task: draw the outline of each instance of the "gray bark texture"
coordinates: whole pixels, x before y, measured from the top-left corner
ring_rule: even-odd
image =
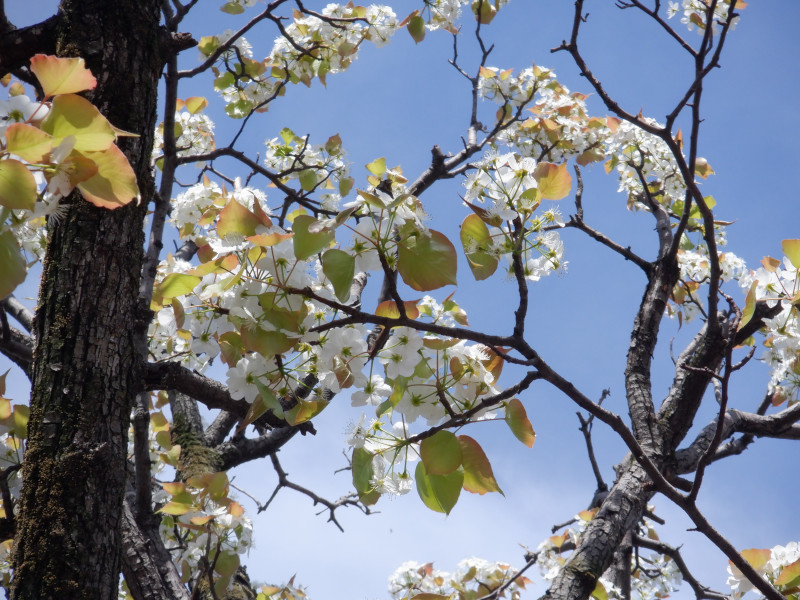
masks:
[[[64,201],[68,206],[64,219],[52,222],[34,329],[36,344],[33,357],[31,410],[28,445],[23,470],[24,481],[13,554],[14,572],[11,596],[16,600],[75,599],[110,600],[117,597],[121,559],[121,533],[130,411],[136,393],[141,390],[141,351],[148,317],[137,301],[142,258],[143,224],[151,181],[149,161],[156,115],[157,84],[162,62],[159,52],[159,2],[152,0],[83,1],[63,0],[54,24],[56,55],[83,57],[99,83],[87,96],[116,127],[141,136],[121,139],[119,144],[136,173],[144,201],[111,211],[90,205],[76,192]]]

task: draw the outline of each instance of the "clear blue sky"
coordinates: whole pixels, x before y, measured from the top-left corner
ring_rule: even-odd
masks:
[[[595,488],[572,403],[542,384],[522,396],[539,438],[531,451],[512,438],[502,423],[475,426],[466,431],[484,446],[506,495],[473,496],[465,493],[449,518],[426,510],[415,494],[378,503],[379,514],[367,517],[353,510],[338,513],[346,531],[343,535],[303,497],[283,490],[270,510],[256,518],[255,545],[247,564],[254,580],[285,581],[295,573],[316,600],[354,600],[386,597],[385,579],[403,560],[435,561],[438,568],[451,571],[459,559],[471,556],[522,564],[522,544],[533,548],[550,534],[551,524],[565,521],[587,505]],[[729,228],[729,248],[755,267],[763,255],[780,255],[780,239],[800,237],[796,176],[799,168],[797,102],[800,93],[799,40],[800,2],[751,2],[730,38],[719,69],[707,80],[701,150],[717,173],[702,185],[718,202],[718,217],[737,222]],[[349,72],[329,78],[327,88],[297,86],[252,124],[245,143],[255,153],[285,125],[320,142],[339,132],[361,186],[365,172],[361,166],[382,155],[412,178],[427,166],[433,144],[457,152],[469,121],[469,88],[447,62],[452,50],[451,37],[438,31],[418,45],[402,30],[386,49],[367,45]],[[645,281],[637,269],[574,231],[564,233],[569,272],[532,285],[529,327],[534,348],[591,398],[610,387],[609,409],[626,414],[622,379],[630,329]],[[584,28],[583,49],[592,69],[627,110],[661,120],[689,83],[693,66],[655,26],[633,11],[618,11],[611,2],[587,1],[590,17]],[[796,515],[796,449],[787,442],[759,441],[745,454],[712,467],[699,499],[712,521],[739,548],[768,547],[800,538]],[[590,92],[567,54],[549,52],[570,34],[572,2],[512,0],[484,33],[496,47],[488,64],[518,70],[534,63],[552,68],[572,91]],[[319,435],[295,439],[280,455],[292,479],[334,499],[350,490],[348,473],[331,474],[343,465],[344,431],[361,413],[341,397],[316,420]],[[586,174],[584,205],[588,222],[648,258],[653,256],[656,240],[650,215],[629,213],[615,183],[597,165]],[[475,286],[463,261],[456,299],[466,310],[475,329],[510,331],[515,286],[498,276]],[[695,533],[686,532],[689,523],[663,498],[656,498],[656,513],[670,520],[661,539],[680,546],[708,585],[724,591],[726,559]],[[432,216],[431,226],[457,238],[457,227],[465,213],[459,199],[460,181],[431,188],[421,199]],[[694,327],[665,323],[654,363],[654,396],[664,393],[672,376],[669,341],[677,354]],[[237,27],[241,20],[217,11],[218,2],[202,2],[188,26],[196,38]],[[748,410],[759,404],[767,379],[765,369],[754,367],[737,377],[731,404]],[[236,483],[264,502],[275,483],[270,465],[257,463],[236,470]],[[624,456],[623,444],[598,424],[595,445],[605,478],[613,480],[611,466]],[[213,90],[193,84],[179,96],[206,95],[212,103],[220,146],[232,135]],[[46,15],[47,4],[7,0],[11,20],[20,25]],[[463,65],[475,57],[468,21],[461,43]],[[276,31],[268,28],[247,37],[254,45],[269,48]],[[18,401],[28,395],[24,376],[16,372],[9,394]],[[393,5],[401,18],[423,2],[403,0]],[[599,116],[608,113],[594,96],[589,106]],[[183,66],[196,65],[196,52],[186,51]],[[711,406],[696,422],[701,427],[711,418]],[[567,198],[560,202],[565,215],[574,210]],[[529,593],[534,598],[546,589],[540,584]]]

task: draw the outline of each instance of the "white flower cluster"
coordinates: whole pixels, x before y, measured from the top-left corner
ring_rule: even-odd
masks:
[[[468,176],[464,184],[466,188],[465,202],[478,202],[486,206],[486,220],[498,224],[489,228],[492,244],[483,251],[493,255],[507,257],[510,265],[514,253],[518,251],[511,223],[518,218],[526,231],[522,251],[522,255],[525,277],[533,282],[555,271],[563,271],[566,265],[563,256],[563,243],[557,232],[548,229],[561,223],[562,219],[558,209],[554,208],[536,213],[541,201],[535,174],[537,162],[532,158],[511,153],[500,155],[490,152],[484,159],[476,164],[477,169]]]
[[[710,3],[706,0],[680,0],[682,2],[670,1],[666,9],[668,18],[673,18],[678,14],[682,14],[681,21],[691,31],[696,25],[700,34],[706,29]],[[718,32],[720,25],[727,22],[730,11],[731,0],[719,0],[716,4],[712,20],[712,29],[714,33]],[[736,16],[731,24],[731,29],[735,28],[740,17]],[[740,8],[745,3],[740,1],[736,8]]]
[[[177,137],[176,141],[177,157],[192,156],[207,153],[215,149],[214,124],[210,118],[203,114],[193,114],[187,111],[181,111],[175,113],[175,124]],[[154,139],[153,158],[158,159],[163,152],[163,124],[156,129]],[[203,167],[202,163],[198,162],[196,167]]]
[[[333,136],[324,144],[310,144],[307,136],[298,136],[288,128],[284,128],[278,137],[267,140],[264,164],[275,172],[281,174],[287,181],[295,179],[299,181],[303,190],[308,191],[319,187],[319,201],[323,209],[331,211],[337,210],[342,197],[349,193],[352,180],[348,177],[349,169],[345,161],[346,153],[338,136]]]
[[[654,553],[647,557],[640,553],[632,558],[632,568],[631,585],[632,597],[638,600],[655,600],[667,597],[679,588],[683,578],[681,573],[675,562],[668,557]],[[538,567],[544,579],[551,582],[558,574],[568,559],[560,549],[569,541],[571,547],[577,546],[595,511],[585,511],[574,517],[575,523],[560,535],[551,537],[541,543],[538,548]],[[621,592],[613,583],[601,576],[598,581],[603,587],[608,598],[612,600],[622,600],[623,596]],[[643,533],[650,531],[653,535],[652,524],[645,519],[640,526]]]
[[[420,595],[431,594],[449,598],[455,597],[460,598],[483,597],[507,583],[517,575],[517,570],[506,563],[489,561],[478,558],[470,558],[459,561],[455,573],[449,573],[435,569],[432,563],[422,564],[415,561],[408,561],[399,566],[389,578],[388,592],[393,600],[406,600]],[[511,600],[518,600],[523,589],[528,580],[520,576],[506,588]]]
[[[791,542],[784,546],[778,545],[769,550],[749,550],[742,552],[750,554],[748,562],[755,568],[758,573],[765,577],[771,582],[775,583],[785,567],[789,566],[800,560],[800,542]],[[731,589],[731,600],[738,600],[755,588],[753,584],[745,577],[738,568],[729,562],[727,567],[728,575],[727,583]],[[784,592],[788,598],[795,598],[792,594],[796,593],[796,587]]]
[[[482,67],[479,74],[478,89],[479,95],[484,99],[503,105],[508,105],[512,107],[518,107],[531,101],[536,92],[554,80],[554,76],[550,70],[534,66],[523,70],[516,77],[511,69],[502,71],[496,67]]]
[[[766,339],[764,343],[765,352],[761,359],[771,368],[770,390],[779,393],[785,399],[795,399],[800,387],[800,325],[800,317],[795,300],[800,290],[800,270],[785,256],[782,262],[771,259],[763,259],[762,266],[754,272],[739,279],[743,288],[748,289],[755,283],[755,302],[765,302],[769,307],[780,303],[781,311],[774,317],[764,321]]]
[[[655,183],[659,189],[651,192],[652,198],[668,208],[676,202],[684,199],[686,187],[674,156],[665,142],[654,135],[626,121],[618,122],[616,129],[608,138],[606,142],[605,154],[611,157],[606,164],[607,172],[614,168],[618,172],[620,181],[618,191],[628,193],[628,208],[649,209],[642,199],[644,190],[642,179],[650,185]],[[654,119],[645,119],[651,125],[660,126]]]
[[[680,318],[682,322],[689,322],[701,313],[702,298],[697,295],[701,285],[708,282],[710,275],[710,264],[707,252],[704,247],[699,247],[693,250],[679,250],[677,256],[680,273],[680,280],[673,290],[671,299],[674,304],[670,304],[667,309],[668,316]],[[740,281],[748,272],[744,260],[740,257],[731,252],[720,252],[719,256],[720,276],[722,282],[729,281]]]
[[[452,32],[456,31],[456,22],[461,15],[462,6],[469,4],[471,0],[430,0],[425,2],[425,7],[429,13],[429,17],[426,23],[426,28],[432,31],[440,29],[444,29]]]

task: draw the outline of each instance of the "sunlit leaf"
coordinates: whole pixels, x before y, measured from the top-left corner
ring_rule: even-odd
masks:
[[[0,206],[12,209],[33,209],[37,198],[37,186],[34,176],[22,162],[12,159],[2,159],[0,163]]]
[[[453,245],[443,233],[433,230],[426,232],[420,232],[413,234],[401,243],[399,247],[397,268],[404,282],[412,288],[418,291],[427,291],[440,288],[446,285],[457,283],[457,255]]]
[[[771,551],[768,549],[745,549],[740,552],[741,555],[755,570],[760,571],[771,558]]]
[[[782,251],[796,269],[800,269],[800,239],[786,239],[782,241]]]
[[[608,594],[605,588],[602,583],[598,580],[594,589],[590,596],[596,600],[608,600]]]
[[[256,326],[254,327],[243,327],[240,331],[242,341],[245,347],[249,350],[258,352],[268,359],[276,355],[286,352],[295,346],[297,340],[289,337],[284,333],[277,331],[266,331],[260,327]]]
[[[336,249],[330,249],[323,254],[321,259],[323,272],[330,281],[333,286],[337,298],[341,302],[346,302],[349,298],[355,272],[355,258],[350,254],[344,251]]]
[[[758,282],[754,281],[747,294],[744,308],[742,310],[742,315],[737,330],[742,329],[752,318],[755,311],[756,301],[756,291]]]
[[[509,426],[512,432],[522,443],[531,448],[534,444],[536,435],[528,418],[524,407],[520,400],[515,398],[507,403],[505,411],[505,420]]]
[[[422,461],[417,464],[415,472],[415,479],[419,496],[427,507],[434,511],[449,514],[457,502],[463,485],[464,475],[462,470],[457,470],[447,475],[428,474]]]
[[[558,200],[563,198],[569,193],[571,186],[571,177],[567,169],[566,162],[559,165],[547,162],[540,162],[533,173],[537,183],[543,199]]]
[[[323,230],[319,232],[309,232],[309,227],[318,221],[309,215],[297,215],[294,220],[292,230],[294,234],[294,253],[297,260],[305,260],[327,248],[335,241],[335,232],[328,230]]]
[[[382,317],[398,319],[401,316],[396,303],[393,299],[379,303],[375,310],[375,315]],[[411,319],[418,319],[420,312],[417,306],[418,299],[414,301],[404,301],[403,304],[405,311],[407,317]]]
[[[311,401],[299,400],[297,404],[292,410],[285,411],[284,416],[287,422],[293,426],[306,422],[310,420],[322,412],[330,403],[324,400],[315,400]]]
[[[6,148],[9,152],[18,156],[29,162],[39,162],[43,161],[53,148],[53,139],[50,135],[38,128],[25,123],[13,123],[7,127],[5,133],[7,144]]]
[[[154,301],[162,304],[165,300],[169,300],[189,293],[202,281],[202,277],[180,273],[171,273],[166,276],[162,282],[157,285],[153,295]]]
[[[208,106],[207,98],[196,96],[185,99],[185,107],[188,112],[192,114],[195,114],[201,111]]]
[[[489,277],[496,271],[498,264],[498,259],[484,251],[491,245],[491,239],[487,225],[478,214],[471,214],[466,217],[462,223],[460,233],[460,238],[471,270],[476,280],[483,280]]]
[[[84,58],[62,58],[40,54],[36,54],[31,59],[31,71],[35,74],[41,85],[46,98],[57,94],[72,94],[92,89],[96,86],[96,79],[85,66]]]
[[[488,492],[498,492],[503,493],[494,477],[491,465],[483,450],[476,440],[466,435],[462,435],[457,437],[461,448],[464,477],[463,488],[472,493],[484,494]]]
[[[217,234],[223,239],[232,234],[236,236],[240,236],[245,237],[254,235],[256,229],[261,223],[258,217],[254,213],[234,199],[231,199],[219,215],[217,223]]]
[[[97,173],[77,186],[87,201],[101,208],[114,209],[124,206],[138,197],[139,193],[136,176],[126,157],[116,145],[112,145],[104,151],[92,152],[82,152],[84,157],[94,162],[97,167]]]
[[[447,430],[440,430],[431,436],[422,440],[420,444],[420,455],[428,474],[445,475],[452,473],[462,464],[461,444],[455,434]]]
[[[352,474],[354,486],[359,495],[360,501],[368,506],[376,503],[381,495],[372,487],[371,481],[374,475],[372,463],[374,455],[363,447],[354,449],[351,463],[352,465]]]
[[[0,269],[0,299],[4,299],[12,293],[16,287],[24,281],[27,273],[26,263],[20,252],[18,243],[13,233],[8,230],[0,231],[0,265],[3,265]]]
[[[796,582],[800,576],[800,559],[799,559],[788,565],[784,566],[775,582],[775,586],[790,586]]]
[[[385,156],[377,159],[366,165],[367,170],[371,173],[377,177],[381,177],[386,171],[386,161]]]
[[[82,151],[100,151],[105,150],[113,144],[116,138],[116,134],[112,126],[96,107],[83,97],[72,94],[66,94],[54,98],[49,112],[41,124],[41,130],[53,136],[53,145],[58,145],[63,139],[70,135],[75,137],[75,149]]]

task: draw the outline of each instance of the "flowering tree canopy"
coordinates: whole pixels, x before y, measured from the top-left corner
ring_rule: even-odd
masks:
[[[2,583],[11,598],[284,599],[308,597],[300,581],[261,583],[273,574],[247,572],[242,563],[254,542],[253,513],[267,509],[279,490],[291,490],[319,503],[335,526],[344,508],[369,513],[387,497],[415,493],[425,508],[448,515],[465,494],[505,494],[509,485],[494,473],[503,459],[483,449],[489,422],[536,453],[532,393],[546,389],[576,408],[596,491],[587,506],[576,506],[516,564],[467,557],[449,574],[428,563],[405,562],[388,580],[393,600],[531,597],[532,567],[537,566],[550,598],[663,598],[682,587],[699,598],[740,597],[752,589],[765,598],[800,598],[800,546],[738,549],[697,504],[707,470],[740,454],[759,437],[800,439],[800,320],[800,239],[772,240],[760,265],[749,265],[726,246],[729,221],[702,185],[715,175],[712,158],[703,156],[704,82],[714,75],[746,4],[742,0],[620,1],[618,7],[645,17],[692,65],[667,115],[658,119],[629,109],[606,88],[582,46],[582,32],[592,24],[583,0],[576,0],[571,29],[554,52],[569,56],[587,88],[571,91],[538,61],[522,69],[493,63],[494,20],[501,12],[526,9],[504,0],[424,0],[401,7],[232,0],[218,7],[242,26],[195,39],[183,31],[198,10],[196,1],[127,0],[91,12],[75,0],[64,0],[57,16],[18,30],[3,17],[0,65],[9,100],[0,101],[0,352],[17,366],[0,377]],[[449,62],[462,80],[469,118],[459,138],[433,147],[426,167],[416,174],[375,155],[362,167],[348,161],[346,138],[277,128],[267,112],[288,102],[300,84],[315,89],[352,67],[367,46],[383,47],[400,34],[423,46],[439,35],[453,43]],[[536,334],[535,290],[556,274],[569,278],[570,240],[587,240],[642,279],[625,361],[623,415],[603,405],[610,391],[581,390],[571,369],[548,359],[554,343]],[[342,402],[358,408],[343,440],[349,491],[334,501],[289,478],[278,452],[316,433],[317,415]],[[729,590],[714,591],[698,579],[677,548],[658,539],[662,521],[650,502],[657,498],[675,505],[729,562]],[[639,212],[654,252],[642,253],[589,222],[589,171],[613,178],[621,199],[613,210]],[[666,393],[653,385],[654,354],[668,320],[680,327],[686,345],[666,367],[671,373]],[[259,460],[272,467],[278,484],[264,503],[232,480],[236,467]],[[769,369],[764,396],[744,410],[731,406],[733,380],[762,361]],[[606,483],[594,448],[593,427],[609,430],[628,452],[616,460],[614,483]],[[472,327],[466,310],[471,292],[491,295],[511,326]],[[39,299],[35,312],[14,296],[39,275]],[[11,393],[10,377],[31,379],[31,401]],[[448,218],[433,218],[432,193],[444,195]],[[248,138],[259,125],[264,146],[255,147]],[[699,430],[692,424],[710,410],[713,420]]]

